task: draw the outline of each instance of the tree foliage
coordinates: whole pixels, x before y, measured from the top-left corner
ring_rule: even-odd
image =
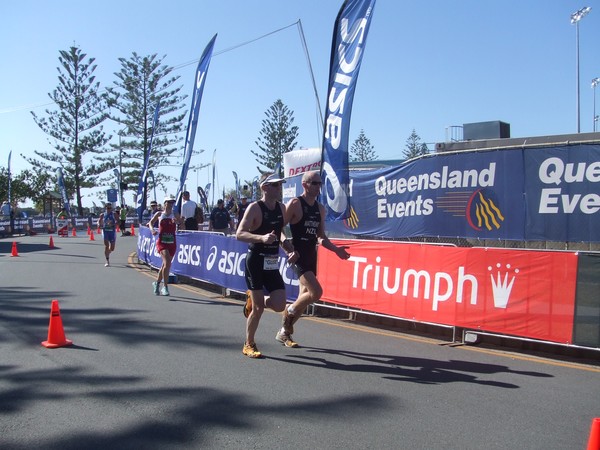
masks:
[[[421,143],[421,138],[413,128],[411,135],[407,138],[405,150],[403,151],[403,155],[406,159],[410,159],[419,156],[424,155],[429,153],[428,147],[425,143]]]
[[[273,171],[279,165],[281,168],[283,161],[283,154],[294,149],[296,145],[296,138],[299,136],[298,127],[293,125],[294,120],[293,113],[279,98],[273,104],[265,113],[266,118],[262,120],[262,126],[259,137],[255,143],[260,150],[251,150],[251,152],[256,158],[257,163],[265,168],[264,170],[258,167],[259,172],[263,173],[269,171]]]
[[[361,129],[358,137],[351,146],[350,151],[350,161],[357,162],[372,161],[378,158],[374,150],[374,147],[366,136],[363,129]]]
[[[23,157],[31,164],[36,172],[54,172],[59,166],[63,169],[66,189],[70,196],[74,191],[79,214],[83,213],[81,189],[95,187],[100,174],[109,168],[97,161],[96,156],[108,152],[105,146],[109,139],[104,132],[102,123],[108,118],[106,96],[99,94],[100,86],[93,73],[96,69],[95,58],[90,58],[77,47],[72,46],[68,51],[59,51],[58,86],[48,95],[57,106],[55,111],[46,110],[47,117],[39,117],[31,111],[35,123],[49,136],[48,141],[53,147],[52,151],[34,151],[38,158]]]
[[[13,205],[23,202],[27,199],[32,199],[37,208],[41,206],[43,197],[45,193],[54,188],[54,186],[51,175],[47,172],[37,172],[30,170],[24,170],[16,174],[11,174],[11,200]],[[8,172],[6,168],[0,167],[0,199],[8,199]]]
[[[155,54],[143,57],[134,52],[129,59],[119,58],[121,65],[120,71],[114,74],[117,78],[113,87],[107,88],[111,107],[119,114],[111,114],[111,119],[117,122],[120,128],[118,132],[118,142],[110,145],[116,152],[104,160],[113,167],[121,170],[122,181],[132,188],[137,189],[143,163],[150,150],[149,169],[153,169],[156,185],[163,185],[168,178],[160,173],[159,167],[170,163],[169,159],[176,151],[181,149],[180,143],[183,139],[180,134],[183,129],[183,121],[185,114],[183,102],[187,96],[178,94],[183,86],[174,86],[180,76],[170,76],[173,68],[162,64],[164,57],[159,57]],[[159,124],[154,133],[151,150],[150,145],[154,112],[160,102]]]

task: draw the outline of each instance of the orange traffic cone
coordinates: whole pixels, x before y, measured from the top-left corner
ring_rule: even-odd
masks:
[[[131,225],[131,236],[135,236],[135,230],[133,222]]]
[[[587,450],[600,450],[600,418],[593,418],[592,422],[589,439],[588,441]]]
[[[97,234],[101,234],[101,230],[99,226],[97,229]]]
[[[17,245],[16,241],[13,241],[11,255],[11,257],[16,257],[20,256],[18,254]]]
[[[94,234],[93,232],[90,232],[89,236],[89,240],[91,241],[95,241]]]
[[[87,234],[90,235],[91,233],[91,229],[89,225],[88,224],[87,230]]]
[[[77,236],[76,228],[74,226],[72,229],[72,236],[75,237]]]
[[[59,305],[58,300],[52,300],[47,342],[46,340],[41,343],[45,348],[55,348],[72,345],[73,341],[66,339],[60,314]]]
[[[49,243],[49,247],[50,249],[54,249],[55,248],[53,240],[53,238],[54,237],[50,236]]]
[[[119,226],[117,223],[116,228],[116,232],[119,233],[121,231]]]

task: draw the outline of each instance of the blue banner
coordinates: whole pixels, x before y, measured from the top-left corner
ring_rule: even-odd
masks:
[[[339,231],[343,229],[354,234],[368,235],[390,238],[424,236],[435,236],[489,239],[511,239],[524,234],[524,206],[522,201],[523,181],[514,174],[522,173],[522,155],[520,151],[490,151],[478,153],[447,155],[442,154],[415,160],[401,166],[378,170],[353,173],[352,182],[353,214],[340,225],[334,227]]]
[[[152,130],[147,153],[146,153],[141,171],[137,194],[137,213],[139,222],[142,222],[142,218],[145,208],[145,202],[147,194],[147,184],[148,170],[154,135],[159,123],[160,101],[156,107],[154,112],[152,126]]]
[[[347,235],[389,238],[435,237],[492,240],[579,242],[600,242],[600,145],[574,145],[569,146],[524,149],[522,148],[435,154],[416,159],[402,165],[378,170],[351,172],[352,213],[347,219],[329,224],[328,231]],[[298,194],[299,181],[291,177],[285,185],[283,198],[290,198]]]
[[[525,174],[525,196],[527,211],[526,240],[549,240],[563,242],[600,242],[600,145],[574,145],[526,151],[524,155]]]
[[[247,289],[244,276],[245,270],[245,261],[249,245],[233,238],[206,232],[178,232],[176,236],[177,252],[172,262],[171,269],[172,273],[215,284],[239,292],[245,292]],[[147,227],[142,226],[139,230],[138,239],[138,258],[154,267],[160,267],[162,263],[161,258],[156,249],[156,236],[152,235]],[[286,286],[286,295],[288,299],[295,300],[298,294],[298,280],[292,268],[287,265],[287,260],[282,251],[280,251],[279,267]]]
[[[184,151],[184,157],[178,191],[176,197],[176,211],[181,211],[182,195],[192,154],[201,100],[207,74],[217,34],[215,34],[205,49],[201,57],[197,68],[194,87],[191,104],[191,109],[188,123]]]
[[[57,176],[57,183],[59,188],[63,203],[63,206],[68,215],[70,215],[70,209],[69,202],[64,181],[63,173],[62,168],[59,167],[56,172]]]
[[[353,99],[363,53],[375,3],[375,0],[346,0],[342,6],[336,19],[332,43],[326,113],[323,142],[321,168],[324,182],[322,192],[326,213],[326,220],[331,221],[339,220],[349,217],[350,211],[348,161],[349,141],[349,129]]]

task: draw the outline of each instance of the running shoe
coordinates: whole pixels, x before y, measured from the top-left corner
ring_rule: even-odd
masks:
[[[250,292],[250,290],[246,290],[246,301],[244,306],[243,313],[245,318],[248,318],[252,310],[252,300]]]
[[[167,286],[163,286],[161,289],[160,294],[163,296],[169,296],[170,294]]]
[[[155,295],[159,295],[159,291],[160,283],[156,281],[155,280],[152,284],[153,288],[153,291]]]
[[[243,350],[243,354],[251,358],[261,358],[262,356],[261,352],[257,349],[257,347],[255,343],[251,343],[253,344],[244,344]]]
[[[287,306],[284,310],[283,317],[282,325],[286,333],[289,335],[293,334],[294,330],[293,328],[294,316],[289,314]]]
[[[107,261],[104,266],[107,267],[109,267],[109,262]]]
[[[276,334],[276,340],[280,342],[285,346],[291,348],[296,348],[299,346],[297,342],[293,341],[292,336],[286,333],[282,333],[281,330]]]

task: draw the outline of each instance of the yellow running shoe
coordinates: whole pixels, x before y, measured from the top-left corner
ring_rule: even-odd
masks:
[[[290,335],[286,333],[282,333],[280,330],[276,335],[276,340],[280,342],[285,346],[291,348],[295,348],[299,347],[298,343],[294,341]]]
[[[262,356],[261,352],[260,351],[259,352],[255,343],[250,343],[252,344],[245,343],[243,349],[243,354],[251,358],[261,358]]]

